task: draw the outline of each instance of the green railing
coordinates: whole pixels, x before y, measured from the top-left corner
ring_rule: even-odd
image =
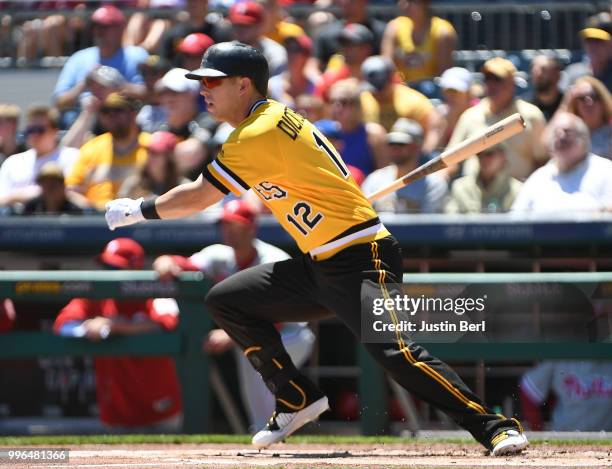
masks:
[[[199,273],[183,273],[176,282],[157,282],[153,272],[133,271],[56,271],[50,272],[28,271],[0,272],[0,298],[26,299],[30,301],[67,300],[77,297],[126,299],[131,298],[176,297],[180,310],[179,328],[173,332],[124,337],[112,337],[106,341],[94,343],[84,339],[66,338],[43,332],[17,332],[0,335],[0,358],[70,355],[140,355],[169,355],[176,359],[182,386],[185,409],[184,433],[204,433],[210,431],[209,415],[210,387],[208,381],[208,361],[201,347],[203,338],[209,329],[211,321],[203,306],[203,300],[210,287],[210,282]],[[423,344],[435,355],[448,360],[487,360],[496,361],[542,359],[612,359],[612,342],[600,343],[437,343]],[[572,283],[589,295],[596,291],[600,300],[612,296],[612,273],[527,273],[523,274],[405,274],[404,283],[427,285],[452,284],[545,283]],[[359,389],[362,412],[362,433],[367,434],[379,434],[385,430],[388,422],[385,406],[383,373],[360,345],[358,358],[361,371]]]
[[[607,342],[593,343],[582,342],[518,343],[430,343],[422,344],[434,355],[445,360],[470,361],[475,360],[498,361],[546,359],[612,359],[612,343],[609,338]],[[482,285],[532,283],[560,284],[569,283],[575,285],[590,299],[595,295],[598,300],[612,300],[612,272],[578,272],[576,273],[451,273],[405,274],[403,280],[405,284],[433,285],[450,284],[467,286],[477,284]],[[360,379],[360,404],[363,410],[362,417],[362,433],[369,435],[385,433],[388,422],[387,411],[384,400],[385,384],[381,369],[361,347],[359,357],[362,376],[367,379]]]
[[[180,311],[180,321],[176,331],[165,333],[144,334],[139,336],[115,336],[101,342],[92,342],[85,339],[59,337],[49,332],[17,332],[0,335],[0,358],[48,356],[79,356],[88,355],[133,356],[162,355],[175,357],[181,384],[185,411],[183,431],[187,433],[204,433],[210,431],[209,420],[210,387],[208,383],[208,359],[202,352],[202,339],[209,330],[211,321],[209,315],[204,312],[203,300],[210,287],[210,282],[200,273],[186,272],[175,282],[156,282],[154,272],[134,271],[55,271],[49,272],[27,271],[0,272],[0,298],[26,299],[30,301],[67,300],[77,297],[126,299],[134,298],[176,297]]]

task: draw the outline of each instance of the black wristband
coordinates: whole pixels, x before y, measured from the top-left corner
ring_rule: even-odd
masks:
[[[158,213],[156,209],[155,203],[157,198],[153,198],[145,200],[141,203],[140,209],[142,214],[145,219],[159,219],[161,218]]]

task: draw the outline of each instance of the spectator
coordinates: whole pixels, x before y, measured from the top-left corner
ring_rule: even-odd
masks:
[[[21,111],[19,107],[15,105],[5,104],[0,104],[0,167],[6,158],[16,153],[20,153],[26,151],[25,142],[21,141],[17,133]]]
[[[548,213],[566,214],[572,212],[597,211],[610,208],[612,201],[612,161],[590,153],[589,131],[584,121],[574,114],[559,111],[553,118],[547,129],[545,139],[552,159],[544,166],[535,171],[527,180],[512,207],[513,212]]]
[[[530,72],[533,89],[532,95],[526,99],[526,100],[540,109],[548,122],[561,104],[563,97],[563,92],[559,89],[559,84],[561,73],[561,64],[557,59],[549,55],[541,54],[534,57],[531,63],[531,67]]]
[[[178,66],[177,57],[178,53],[177,48],[183,39],[190,34],[195,33],[201,33],[205,34],[213,39],[215,43],[233,40],[233,33],[230,24],[219,15],[208,13],[208,0],[186,0],[185,12],[186,14],[186,19],[180,21],[174,26],[163,36],[161,49],[158,54]]]
[[[314,93],[315,83],[315,79],[307,74],[305,66],[312,52],[312,42],[308,36],[304,35],[296,37],[290,37],[285,40],[283,44],[287,52],[288,58],[288,70],[281,74],[271,78],[269,82],[269,94],[271,98],[284,103],[293,108],[295,107],[295,99],[300,95],[308,95]]]
[[[482,68],[486,89],[486,97],[477,104],[464,112],[459,119],[449,143],[449,148],[466,139],[483,129],[514,113],[520,113],[526,123],[526,130],[506,141],[507,170],[509,175],[522,181],[529,176],[535,168],[542,164],[547,157],[541,141],[541,137],[545,124],[545,119],[541,111],[533,105],[515,96],[515,86],[514,77],[517,70],[511,61],[498,57],[486,61]],[[478,159],[473,157],[464,164],[464,174],[478,174]]]
[[[26,21],[18,27],[16,32],[17,40],[17,66],[31,66],[40,55],[47,57],[57,57],[64,56],[64,48],[69,35],[67,17],[61,14],[54,14],[46,15],[39,13],[35,18]]]
[[[431,0],[398,0],[398,7],[405,16],[400,16],[389,22],[385,30],[381,47],[383,55],[395,63],[405,82],[412,83],[433,78],[440,75],[453,65],[452,54],[457,44],[457,34],[451,23],[441,18],[431,15]]]
[[[422,149],[424,134],[422,127],[415,121],[400,117],[387,135],[387,146],[391,161],[391,164],[374,172],[367,177],[362,186],[364,193],[370,194],[417,168],[422,154]],[[404,213],[437,213],[442,211],[442,205],[448,190],[446,181],[439,174],[433,173],[404,187],[393,193],[374,202],[373,207],[379,212]]]
[[[96,380],[97,399],[101,422],[111,430],[128,430],[132,432],[179,432],[182,421],[182,407],[180,387],[173,359],[165,357],[154,358],[126,357],[96,357],[94,361]],[[175,329],[178,321],[178,307],[174,299],[163,298],[140,300],[91,299],[75,298],[61,310],[54,324],[54,333],[68,337],[84,337],[92,341],[109,340],[108,347],[112,347],[112,337],[124,335],[137,335]],[[140,270],[144,265],[145,255],[142,247],[132,239],[118,238],[109,242],[97,260],[106,268]]]
[[[178,176],[174,155],[174,150],[178,141],[177,137],[172,133],[165,131],[158,131],[151,135],[150,141],[145,147],[147,150],[147,159],[143,166],[139,168],[138,173],[128,177],[122,185],[118,193],[119,197],[137,198],[142,197],[158,196],[166,192],[172,188],[180,184],[189,181]]]
[[[439,147],[444,148],[447,146],[457,123],[461,115],[469,108],[474,105],[476,100],[472,93],[472,75],[467,69],[459,67],[451,67],[444,72],[436,81],[442,93],[443,103],[438,106],[437,110],[440,115],[440,138]]]
[[[345,163],[359,168],[366,176],[376,169],[386,166],[385,149],[385,143],[386,133],[383,127],[376,123],[366,123],[363,118],[360,100],[360,89],[359,82],[352,77],[338,82],[332,86],[329,93],[332,118],[340,123],[342,131],[343,151],[341,155]]]
[[[55,162],[48,162],[42,166],[36,178],[36,183],[41,187],[41,194],[25,202],[23,206],[15,207],[14,213],[21,215],[57,215],[61,214],[76,215],[81,215],[88,212],[95,213],[81,203],[80,199],[71,196],[73,195],[66,191],[64,175],[62,168]]]
[[[143,101],[144,104],[138,114],[136,119],[137,123],[141,129],[146,132],[152,132],[163,124],[166,120],[165,112],[161,106],[159,100],[159,95],[155,89],[155,85],[159,79],[169,71],[171,67],[168,61],[157,55],[150,55],[147,60],[139,65],[139,69],[144,79],[146,90],[146,95]]]
[[[162,18],[155,18],[146,13],[147,9],[171,8],[176,9],[180,9],[184,7],[184,0],[138,0],[136,6],[142,11],[137,11],[131,14],[123,35],[123,46],[139,46],[152,53],[159,48],[163,36],[169,29],[171,25],[170,20]]]
[[[584,28],[579,32],[581,37],[586,60],[583,62],[570,65],[566,70],[569,83],[572,84],[578,77],[586,75],[591,75],[603,82],[608,90],[612,92],[612,14],[606,12],[602,12],[588,18]]]
[[[149,140],[150,134],[141,132],[136,124],[135,119],[138,109],[138,101],[119,93],[111,93],[104,102],[100,110],[100,124],[107,132],[87,142],[80,150],[80,154],[72,169],[67,175],[66,184],[68,188],[84,195],[91,204],[99,209],[103,209],[106,202],[116,197],[118,189],[128,176],[132,174],[139,165],[143,164],[146,158],[145,146]]]
[[[105,65],[118,69],[126,80],[126,84],[122,90],[126,94],[140,97],[144,95],[145,89],[138,67],[141,62],[145,61],[148,54],[144,49],[134,46],[121,47],[121,39],[125,24],[125,17],[116,7],[109,5],[98,8],[92,15],[92,26],[95,46],[78,51],[71,56],[62,69],[53,94],[55,102],[60,110],[65,111],[75,107],[87,88],[87,78],[92,70],[99,65]]]
[[[325,114],[325,104],[322,99],[313,95],[303,94],[295,98],[295,110],[311,122],[315,122],[324,118]]]
[[[612,363],[608,361],[583,360],[577,361],[548,360],[540,363],[525,373],[520,381],[522,415],[532,431],[540,431],[544,429],[543,419],[540,407],[553,397],[551,424],[548,430],[557,431],[612,431]]]
[[[33,106],[28,111],[25,131],[26,143],[30,149],[24,152],[15,154],[6,159],[0,168],[0,206],[24,201],[39,194],[40,189],[36,182],[36,177],[43,165],[48,162],[55,161],[60,165],[65,172],[69,171],[75,162],[78,155],[78,149],[63,147],[58,144],[58,133],[59,115],[57,110],[44,106]]]
[[[80,107],[81,111],[62,139],[61,143],[65,146],[76,148],[80,148],[84,143],[96,135],[99,135],[105,131],[99,127],[99,112],[101,104],[111,93],[118,92],[124,87],[125,81],[120,72],[115,68],[102,65],[93,69],[86,78],[87,88],[91,93],[83,96],[80,102]]]
[[[156,259],[153,266],[162,280],[174,278],[183,270],[201,271],[214,281],[218,282],[241,270],[264,263],[281,261],[291,258],[285,252],[256,238],[256,214],[245,201],[234,200],[227,203],[224,207],[220,226],[223,243],[209,246],[187,258],[179,256],[164,255]],[[264,426],[275,407],[274,397],[267,388],[261,378],[241,351],[234,344],[226,332],[221,329],[214,329],[209,335],[203,347],[210,353],[218,354],[233,348],[236,353],[239,380],[244,404],[249,416],[250,428],[256,430]],[[283,344],[297,367],[302,366],[309,357],[315,338],[306,323],[287,323],[278,326]]]
[[[369,55],[375,54],[379,53],[380,44],[385,29],[386,23],[375,18],[368,14],[367,8],[368,4],[368,0],[335,0],[334,3],[340,7],[341,19],[334,21],[328,25],[322,27],[314,37],[315,51],[313,62],[314,67],[322,71],[327,69],[328,63],[332,56],[338,52],[340,46],[339,41],[341,35],[346,25],[353,23],[361,25],[368,29],[372,36],[372,50]]]
[[[505,148],[503,144],[499,144],[478,154],[479,164],[479,171],[477,175],[466,175],[454,181],[451,187],[450,196],[445,205],[444,213],[486,213],[509,212],[522,186],[521,182],[509,176],[505,170],[506,162]]]
[[[364,121],[369,122],[375,122],[381,124],[388,132],[399,117],[403,117],[417,121],[426,133],[423,144],[423,151],[428,154],[438,147],[441,136],[440,132],[441,120],[440,116],[426,96],[404,84],[395,82],[395,67],[391,61],[381,56],[374,56],[365,60],[361,67],[361,74],[367,86],[367,90],[361,94],[361,102],[364,113]]]
[[[177,136],[181,140],[194,139],[204,146],[210,137],[211,131],[217,125],[207,113],[200,113],[198,107],[198,94],[200,90],[199,82],[185,78],[187,71],[183,68],[173,68],[161,78],[154,87],[159,95],[159,100],[167,121],[155,130],[167,130]]]
[[[285,12],[277,0],[256,0],[264,9],[264,23],[263,34],[270,39],[282,45],[288,39],[306,35],[306,32],[297,24],[287,21]]]
[[[178,143],[175,149],[175,158],[178,174],[181,178],[186,178],[191,181],[195,181],[202,173],[205,167],[209,163],[208,154],[208,149],[211,142],[204,144],[194,138],[190,138]]]
[[[354,23],[348,23],[341,31],[338,38],[338,43],[340,46],[340,54],[333,57],[329,64],[327,69],[318,82],[314,93],[325,100],[329,99],[328,98],[329,89],[336,83],[341,80],[352,77],[361,80],[361,67],[363,63],[373,53],[374,36],[368,28],[360,24]]]
[[[579,116],[586,124],[590,132],[591,151],[600,156],[612,159],[612,95],[600,81],[590,76],[584,76],[579,78],[567,92],[567,96],[561,106],[565,110]]]
[[[192,33],[185,37],[180,43],[177,48],[179,54],[178,58],[179,66],[184,69],[191,70],[198,69],[200,66],[203,54],[215,42],[209,36],[203,33]]]
[[[230,7],[229,14],[229,19],[232,25],[237,40],[260,50],[268,62],[271,77],[278,75],[287,70],[288,64],[288,60],[287,53],[282,45],[264,36],[264,9],[261,4],[248,0],[248,1],[235,3]]]
[[[333,147],[341,154],[344,150],[344,143],[342,139],[342,130],[340,124],[335,121],[327,119],[323,119],[314,122],[315,126],[320,133],[328,139]],[[359,168],[351,165],[347,165],[347,168],[358,186],[361,186],[366,177]]]

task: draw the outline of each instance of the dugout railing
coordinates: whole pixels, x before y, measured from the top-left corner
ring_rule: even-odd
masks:
[[[202,302],[211,284],[199,273],[185,273],[175,282],[157,282],[153,272],[133,271],[108,272],[90,271],[0,271],[0,298],[27,299],[31,301],[70,299],[75,297],[123,299],[127,298],[176,297],[181,311],[178,329],[173,332],[124,337],[113,337],[103,342],[92,342],[82,339],[58,337],[49,332],[12,332],[0,336],[0,359],[49,356],[137,356],[166,355],[175,357],[182,385],[185,409],[184,433],[203,433],[211,431],[209,365],[206,355],[202,351],[202,339],[211,326],[210,317],[205,313]],[[540,342],[522,343],[518,341],[495,343],[426,343],[431,352],[446,360],[458,361],[493,361],[555,359],[612,359],[612,344],[609,337],[599,337],[600,342]],[[464,274],[406,274],[403,281],[409,285],[434,288],[439,285],[554,284],[571,284],[583,292],[586,297],[603,304],[605,308],[599,310],[599,320],[605,322],[605,330],[612,330],[612,316],[605,307],[612,298],[612,272],[583,272],[577,273]],[[358,346],[359,389],[361,413],[361,429],[363,434],[380,434],[386,431],[388,424],[385,394],[386,385],[382,371],[364,351],[363,347]]]
[[[75,356],[171,356],[175,358],[183,395],[184,411],[183,432],[188,433],[204,433],[209,431],[209,405],[210,397],[209,374],[209,362],[206,355],[202,353],[202,339],[210,328],[210,317],[203,313],[203,300],[211,284],[198,272],[186,272],[175,282],[156,282],[154,272],[136,271],[111,272],[107,271],[13,271],[0,273],[0,298],[22,299],[26,298],[30,301],[69,300],[75,297],[129,299],[133,298],[176,297],[180,311],[180,320],[177,330],[172,332],[145,334],[136,336],[116,336],[100,342],[93,342],[86,339],[59,337],[50,332],[11,332],[0,335],[0,359],[24,357]]]

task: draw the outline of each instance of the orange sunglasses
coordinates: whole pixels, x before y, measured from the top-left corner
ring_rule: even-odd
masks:
[[[202,79],[201,79],[204,84],[206,88],[211,89],[215,88],[221,85],[223,79],[228,77],[202,77]]]

